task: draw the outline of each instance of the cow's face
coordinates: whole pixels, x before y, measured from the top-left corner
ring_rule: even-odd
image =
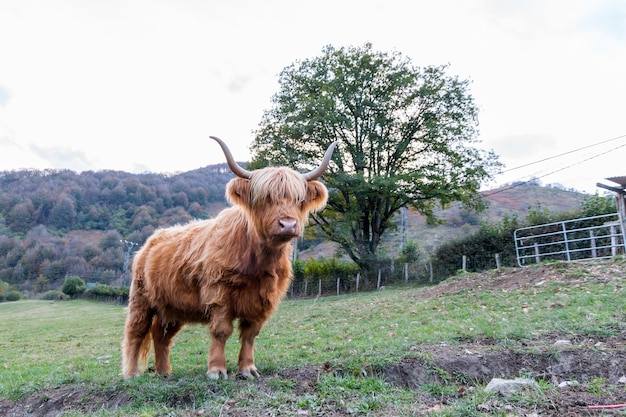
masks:
[[[236,178],[230,181],[227,186],[226,195],[231,202],[244,208],[251,221],[258,235],[271,246],[281,245],[301,235],[308,218],[309,213],[323,209],[327,200],[327,191],[325,186],[317,181],[308,181],[299,173],[287,168],[274,168],[270,167],[252,172],[250,179]]]

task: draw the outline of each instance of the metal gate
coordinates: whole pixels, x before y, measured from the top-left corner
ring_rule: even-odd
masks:
[[[577,261],[608,258],[616,255],[625,253],[625,239],[623,223],[618,213],[582,218],[517,229],[514,233],[517,261],[520,266],[524,266],[549,260]]]

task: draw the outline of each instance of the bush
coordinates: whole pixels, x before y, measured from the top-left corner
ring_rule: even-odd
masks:
[[[99,283],[85,291],[85,295],[91,297],[116,297],[120,296],[124,297],[128,297],[129,291],[129,287],[121,287],[101,284]]]
[[[68,276],[65,280],[61,291],[71,297],[82,294],[87,288],[85,281],[79,277],[75,276]]]
[[[6,295],[5,299],[10,302],[11,301],[19,301],[22,297],[22,293],[18,291],[9,291]]]
[[[302,264],[297,265],[296,273],[294,273],[294,281],[307,279],[312,280],[333,281],[338,278],[347,281],[355,280],[356,275],[359,271],[359,266],[352,262],[341,262],[334,258],[327,258],[321,257],[317,259],[310,258]]]
[[[57,290],[52,290],[45,292],[42,296],[43,301],[44,300],[61,300],[59,301],[69,300],[70,297],[62,292]]]

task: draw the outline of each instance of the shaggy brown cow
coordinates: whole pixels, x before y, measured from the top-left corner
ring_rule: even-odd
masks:
[[[212,339],[208,360],[208,377],[228,379],[224,345],[233,332],[233,321],[238,318],[241,344],[237,367],[244,378],[259,377],[254,361],[254,340],[287,291],[292,275],[290,256],[292,239],[300,235],[311,211],[321,210],[327,202],[327,190],[323,184],[315,180],[326,170],[336,143],[329,147],[320,166],[310,173],[302,174],[285,167],[270,167],[250,172],[237,165],[226,145],[219,138],[211,137],[219,143],[225,154],[229,167],[237,176],[226,185],[226,196],[233,206],[222,211],[215,219],[190,222],[186,225],[157,230],[137,253],[133,262],[133,273],[123,347],[123,377],[128,378],[139,375],[139,362],[145,366],[152,340],[155,352],[154,369],[161,374],[171,372],[169,353],[173,338],[186,323],[207,323]]]

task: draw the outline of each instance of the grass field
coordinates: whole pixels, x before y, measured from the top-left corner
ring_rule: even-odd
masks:
[[[432,288],[403,287],[347,296],[283,302],[257,339],[256,363],[262,376],[259,380],[248,381],[235,378],[238,341],[235,335],[226,347],[231,378],[227,381],[211,381],[205,377],[209,335],[203,326],[189,326],[176,337],[172,353],[172,374],[164,378],[150,373],[129,381],[122,381],[120,348],[126,311],[123,307],[80,300],[67,302],[27,301],[0,304],[0,415],[128,416],[257,415],[399,415],[475,416],[489,415],[626,415],[623,408],[615,407],[590,411],[586,405],[619,405],[626,402],[625,364],[626,298],[622,288],[626,267],[620,260],[588,264],[554,264],[521,270],[505,269],[484,274],[462,274]],[[490,377],[528,376],[539,382],[536,388],[508,396],[483,390]],[[470,365],[487,359],[490,372],[475,371]],[[561,389],[556,384],[565,380],[578,383],[575,388]],[[570,341],[565,352],[553,344],[558,340]],[[575,364],[586,365],[578,373]]]

